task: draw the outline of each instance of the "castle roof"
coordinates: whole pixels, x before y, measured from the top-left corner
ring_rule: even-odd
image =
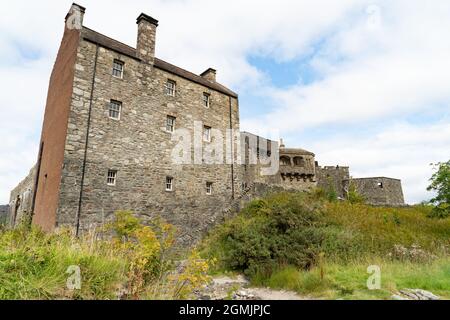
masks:
[[[316,155],[312,152],[308,151],[304,149],[298,148],[280,148],[280,154],[284,154],[301,155],[309,155],[314,156]]]
[[[401,179],[388,177],[365,177],[361,178],[353,178],[349,180],[374,180],[381,179],[392,180],[401,181]]]
[[[236,93],[219,83],[210,81],[200,76],[181,68],[157,58],[155,58],[154,67],[202,85],[211,89],[236,98],[239,96]],[[82,37],[86,40],[134,59],[141,61],[137,56],[136,49],[86,27],[83,27]]]

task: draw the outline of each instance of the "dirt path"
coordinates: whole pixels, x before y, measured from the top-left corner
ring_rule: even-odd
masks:
[[[249,282],[242,276],[238,276],[233,278],[224,276],[219,277],[215,277],[210,285],[207,286],[204,291],[199,294],[199,299],[212,300],[222,300],[226,299],[239,300],[312,300],[308,297],[302,296],[294,292],[282,290],[274,290],[267,288],[259,288],[249,287]]]

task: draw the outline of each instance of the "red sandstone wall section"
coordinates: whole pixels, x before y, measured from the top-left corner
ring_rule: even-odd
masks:
[[[42,159],[40,168],[39,181],[37,189],[33,223],[40,226],[46,231],[51,231],[55,227],[58,204],[66,136],[72,94],[76,60],[77,56],[77,50],[80,38],[80,31],[75,29],[70,30],[66,28],[53,70],[50,81],[41,138],[41,146],[43,142],[43,148]]]

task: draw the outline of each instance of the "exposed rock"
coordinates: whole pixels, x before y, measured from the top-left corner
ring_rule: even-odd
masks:
[[[437,296],[430,292],[424,290],[418,289],[404,289],[402,290],[401,290],[396,294],[391,297],[394,300],[440,300],[440,297]]]
[[[200,292],[196,293],[199,300],[304,300],[308,298],[300,296],[294,292],[292,292],[281,290],[274,290],[267,288],[249,288],[249,282],[242,276],[237,276],[236,278],[222,277],[216,278]]]
[[[419,245],[413,245],[409,248],[405,247],[401,245],[395,245],[392,251],[388,256],[391,258],[403,261],[425,262],[437,258],[435,256],[422,249]]]

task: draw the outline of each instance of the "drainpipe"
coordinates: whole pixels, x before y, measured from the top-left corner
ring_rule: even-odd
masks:
[[[80,186],[80,191],[78,207],[76,219],[76,236],[79,237],[80,227],[80,223],[82,203],[85,175],[87,160],[87,154],[89,139],[90,128],[94,94],[95,80],[97,70],[97,66],[99,50],[99,46],[97,43],[96,48],[96,52],[95,57],[93,74],[91,86],[90,100],[88,114],[87,124],[86,137],[84,151],[84,155],[82,168],[82,172]]]
[[[231,183],[232,195],[232,199],[233,201],[235,197],[234,178],[234,154],[233,150],[234,142],[234,135],[232,131],[233,131],[232,114],[232,99],[230,95],[229,97],[229,115],[231,134],[231,179],[232,185]]]

